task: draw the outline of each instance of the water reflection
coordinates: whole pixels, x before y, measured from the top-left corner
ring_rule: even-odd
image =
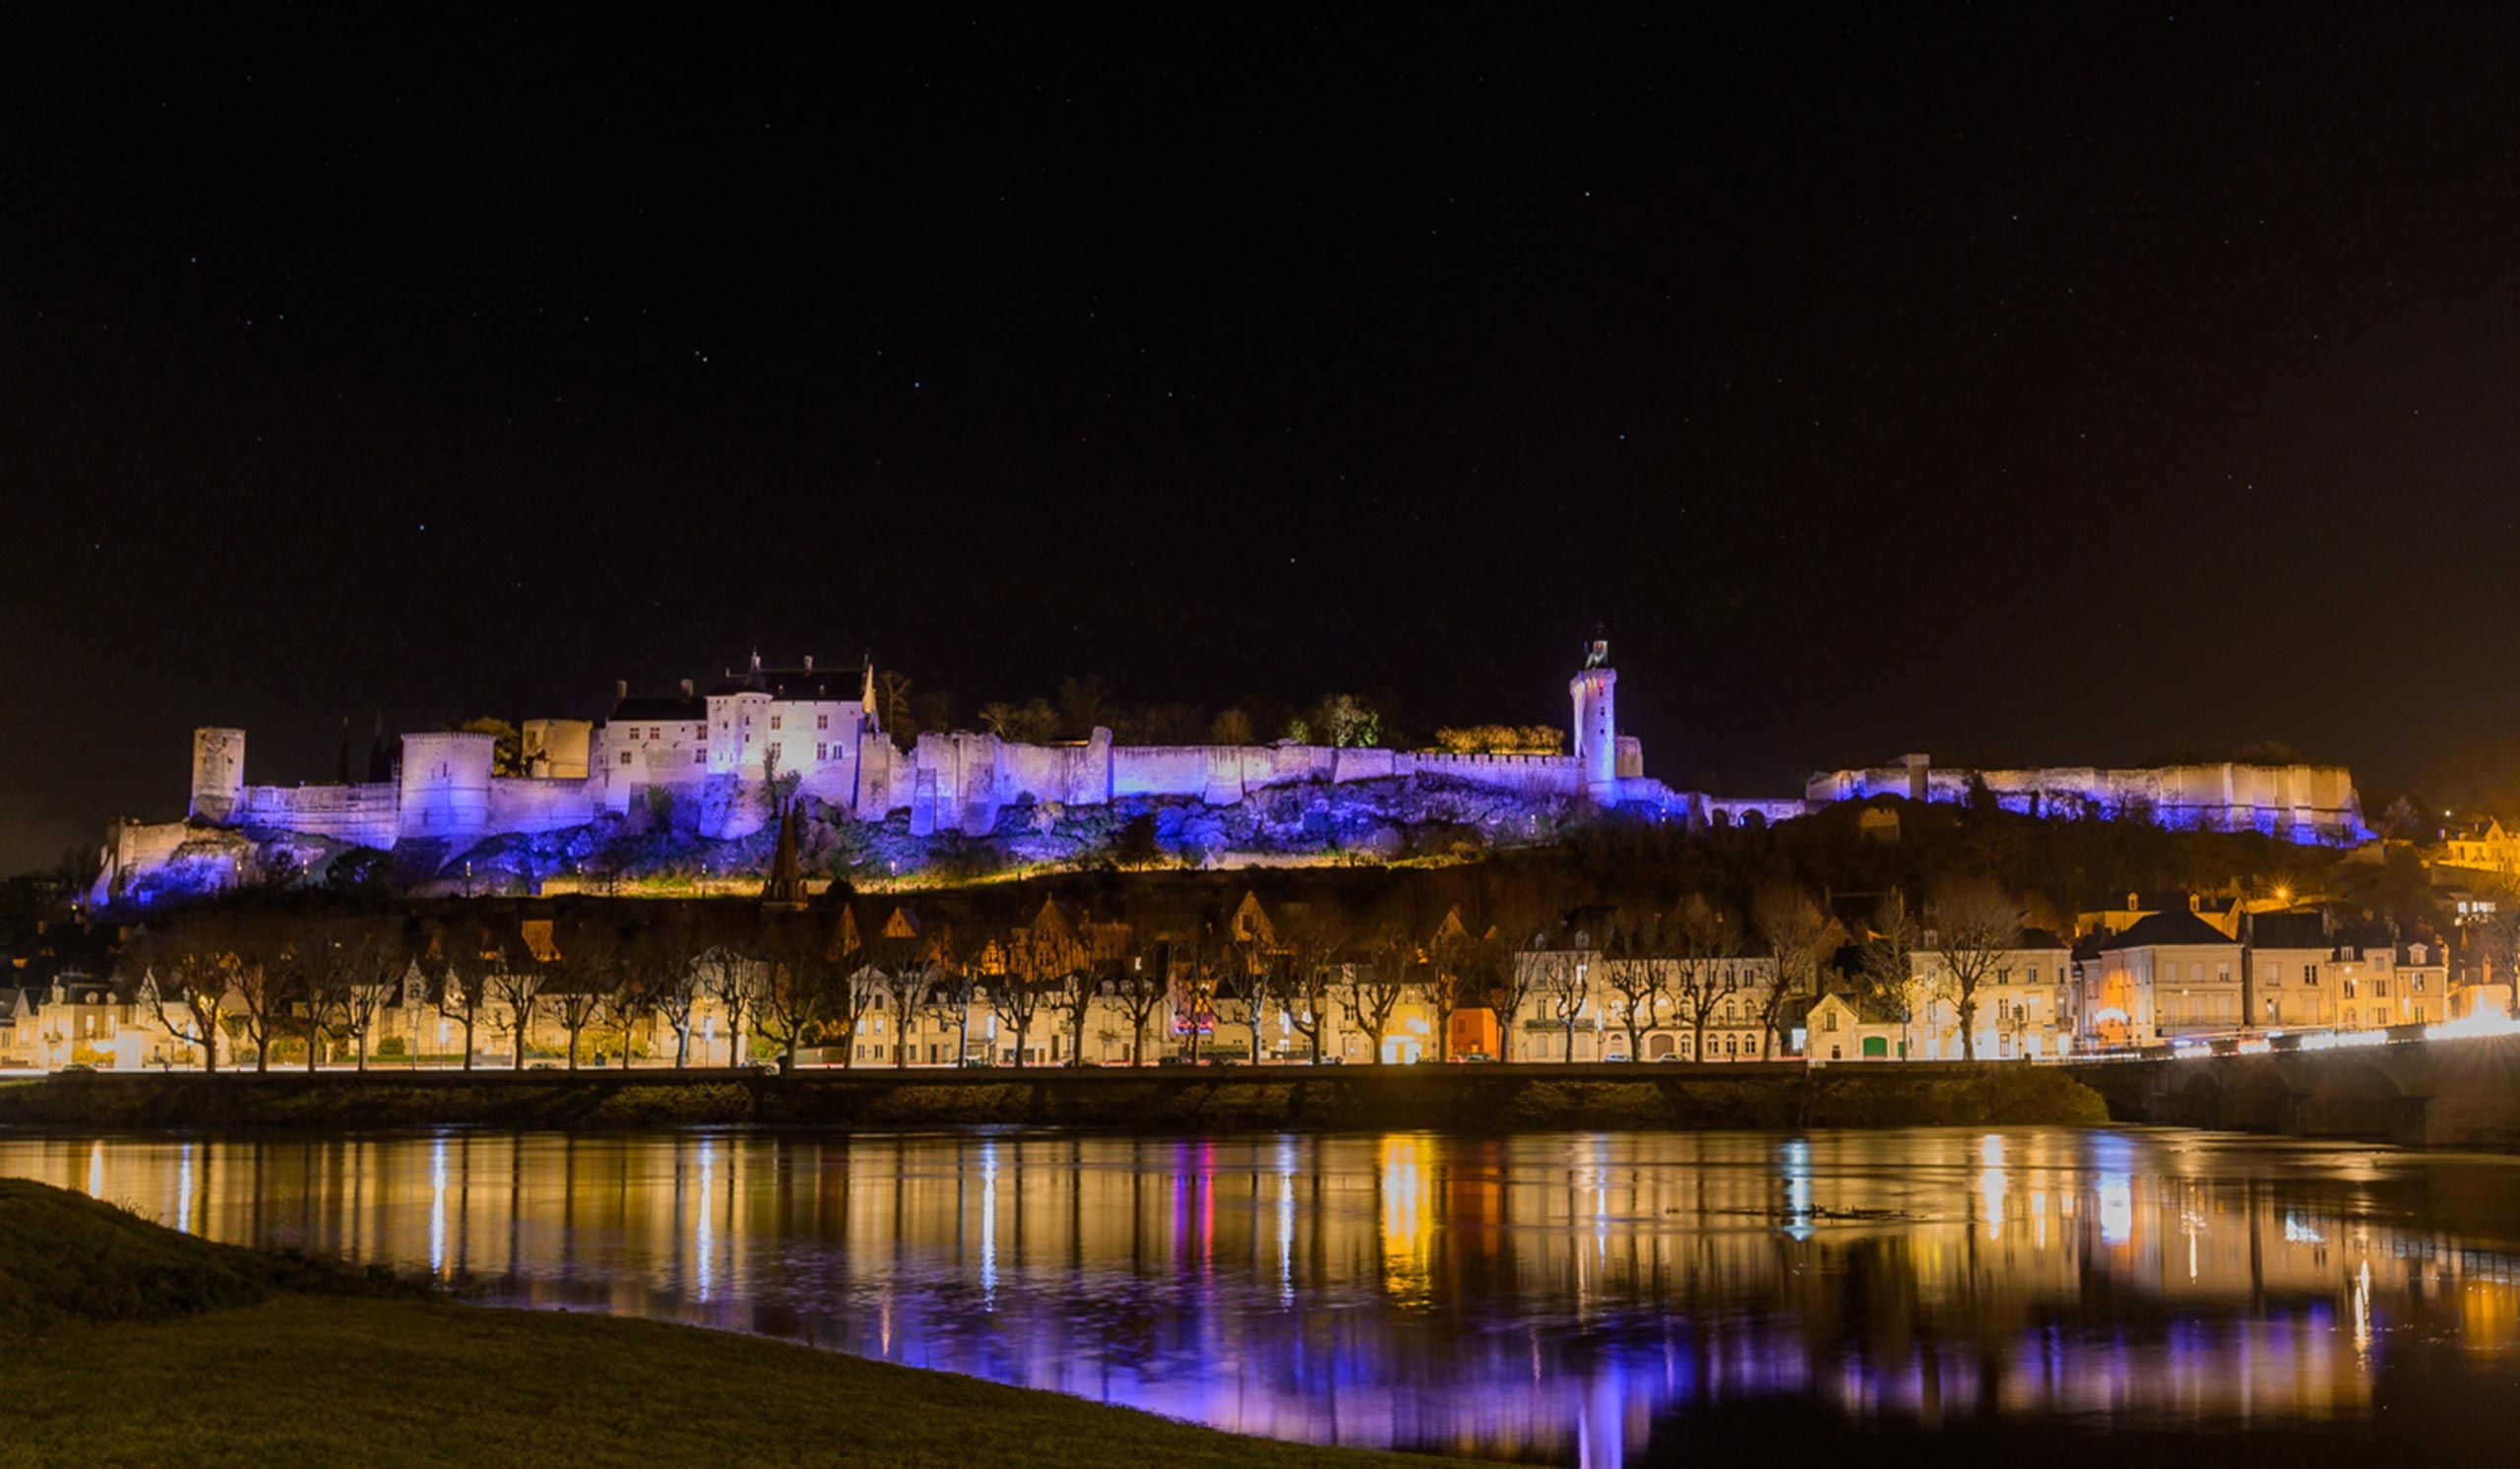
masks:
[[[2392,1373],[2506,1375],[2519,1311],[2510,1247],[2520,1233],[2520,1163],[2175,1134],[2018,1130],[1975,1133],[1143,1138],[1029,1133],[842,1136],[696,1132],[625,1137],[473,1134],[270,1141],[18,1138],[0,1142],[0,1170],[82,1188],[214,1238],[303,1245],[482,1285],[495,1299],[658,1316],[773,1334],[1294,1438],[1606,1465],[1682,1444],[1709,1414],[1747,1399],[1816,1400],[1852,1418],[1918,1422],[2056,1417],[2137,1427],[2258,1424],[2365,1414]]]

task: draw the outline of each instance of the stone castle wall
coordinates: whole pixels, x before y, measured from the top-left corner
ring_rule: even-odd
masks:
[[[238,826],[262,827],[323,836],[350,844],[383,849],[394,846],[400,835],[401,791],[391,782],[346,786],[245,787],[229,821]]]
[[[2171,829],[2255,831],[2299,842],[2356,842],[2367,835],[2349,769],[2331,765],[2212,762],[2137,768],[2056,767],[1977,770],[1931,766],[1922,756],[1910,756],[1902,764],[1815,774],[1806,788],[1806,800],[1817,803],[1890,795],[1938,802],[1963,802],[1978,780],[2003,808],[2027,814],[2151,820]]]
[[[628,815],[653,792],[675,828],[717,840],[751,835],[768,819],[763,781],[770,744],[792,741],[777,760],[804,795],[862,822],[906,814],[912,834],[992,835],[1009,805],[1104,806],[1118,799],[1160,798],[1231,807],[1272,789],[1395,780],[1440,780],[1541,802],[1615,804],[1705,827],[1789,820],[1819,804],[1888,795],[1945,802],[1964,800],[1977,780],[2006,808],[2044,815],[2143,816],[2174,828],[2259,830],[2294,841],[2348,842],[2366,837],[2350,774],[2344,767],[2228,762],[2132,769],[2074,767],[1976,771],[1938,768],[1920,754],[1891,765],[1814,774],[1801,797],[1741,799],[1675,791],[1645,775],[1641,744],[1615,728],[1615,674],[1596,659],[1569,683],[1574,733],[1568,755],[1478,754],[1289,744],[1116,746],[1106,728],[1076,743],[1022,744],[977,732],[928,733],[903,751],[851,701],[774,703],[757,691],[712,700],[709,720],[644,719],[615,728],[573,721],[528,721],[530,776],[496,777],[492,735],[454,732],[406,734],[396,783],[289,788],[242,785],[245,731],[212,727],[195,732],[189,822],[114,824],[96,896],[105,900],[138,875],[185,860],[185,843],[209,834],[292,833],[376,849],[434,843],[450,856],[492,836],[540,834],[586,826],[602,814]]]

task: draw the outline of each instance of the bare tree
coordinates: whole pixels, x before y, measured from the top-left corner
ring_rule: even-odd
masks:
[[[1429,1012],[1437,1061],[1451,1060],[1451,1025],[1456,1011],[1481,1005],[1477,979],[1484,940],[1473,933],[1456,909],[1439,925],[1427,948],[1428,966],[1421,994]]]
[[[1045,1006],[1054,1003],[1058,981],[1075,958],[1074,948],[1054,917],[1039,918],[1026,929],[1009,932],[1003,945],[1003,972],[988,977],[989,1000],[994,1012],[1012,1024],[1016,1064],[1024,1065],[1031,1028]],[[1044,916],[1055,913],[1045,904]]]
[[[1776,1055],[1782,1053],[1782,1024],[1785,1007],[1796,997],[1815,994],[1820,962],[1846,940],[1843,928],[1806,890],[1787,881],[1773,881],[1761,886],[1751,899],[1750,924],[1776,965],[1759,1002],[1765,1054]]]
[[[879,731],[891,736],[897,745],[907,747],[915,734],[915,724],[912,709],[912,679],[896,671],[884,671],[877,675],[875,716]]]
[[[287,1018],[295,994],[294,952],[289,941],[267,921],[237,925],[227,938],[233,967],[231,994],[236,1003],[233,1016],[256,1052],[255,1070],[268,1073],[272,1043]]]
[[[837,935],[808,914],[775,919],[766,929],[763,980],[758,998],[759,1032],[781,1049],[784,1074],[794,1074],[798,1049],[808,1036],[818,1033],[830,1009],[835,990],[842,988],[842,965],[836,953]]]
[[[347,1034],[354,1047],[356,1069],[364,1073],[368,1068],[371,1039],[377,1019],[398,994],[412,958],[400,925],[382,920],[358,920],[346,925],[339,937],[340,980],[334,990],[333,1018],[338,1024],[337,1034]]]
[[[1113,967],[1106,978],[1114,997],[1130,1020],[1132,1031],[1130,1064],[1133,1068],[1144,1064],[1145,1037],[1155,1015],[1167,1002],[1171,990],[1161,961],[1151,966],[1143,949]]]
[[[477,1022],[489,989],[506,964],[506,945],[484,925],[471,920],[441,926],[434,938],[435,962],[442,968],[437,1002],[439,1013],[461,1025],[464,1040],[463,1070],[474,1069]]]
[[[625,969],[632,978],[623,988],[637,991],[656,1014],[662,1015],[674,1034],[673,1065],[680,1070],[688,1065],[690,1032],[701,990],[699,959],[702,948],[700,930],[689,913],[678,906],[640,927],[624,954]]]
[[[1086,1053],[1086,1015],[1094,1006],[1094,993],[1104,975],[1094,954],[1094,924],[1084,914],[1045,901],[1022,939],[1028,953],[1023,959],[1036,1003],[1068,1033],[1068,1063],[1081,1063]],[[1023,1056],[1023,1043],[1017,1041],[1016,1055]]]
[[[1658,930],[1663,921],[1659,914],[1624,912],[1615,919],[1600,959],[1604,981],[1617,999],[1631,1062],[1644,1060],[1643,1037],[1659,1024],[1659,1011],[1668,1000],[1669,965],[1658,947]]]
[[[1405,912],[1379,914],[1366,940],[1358,946],[1356,961],[1349,967],[1344,998],[1350,1020],[1368,1040],[1368,1064],[1381,1064],[1383,1042],[1397,1007],[1417,978],[1419,962],[1418,950]]]
[[[927,958],[915,933],[898,931],[890,923],[858,926],[860,931],[871,936],[865,939],[861,972],[875,990],[874,1003],[878,1011],[889,1004],[895,1015],[894,1061],[896,1068],[906,1067],[912,1058],[914,1025],[924,1007],[931,977]]]
[[[869,964],[870,952],[849,910],[842,909],[821,922],[826,943],[821,954],[831,970],[825,982],[825,1010],[822,1029],[826,1043],[837,1034],[843,1068],[852,1066],[856,1035],[864,1016],[874,1007],[881,990],[879,977]]]
[[[745,1026],[761,993],[761,944],[757,929],[749,924],[711,935],[713,940],[697,959],[701,992],[717,1005],[727,1026],[730,1065],[743,1065]]]
[[[1250,1062],[1258,1065],[1266,1049],[1266,1025],[1272,1017],[1284,1015],[1290,988],[1283,954],[1261,932],[1229,932],[1223,945],[1224,962],[1228,978],[1242,1004],[1250,1043]]]
[[[217,1073],[219,1040],[227,1016],[227,998],[233,988],[239,959],[228,935],[209,920],[199,918],[173,933],[145,932],[130,951],[144,968],[142,989],[158,1020],[176,1041],[201,1050],[205,1073]]]
[[[1915,959],[1922,934],[1903,893],[1894,888],[1877,904],[1859,950],[1860,975],[1865,992],[1878,1012],[1894,1016],[1902,1028],[1901,1059],[1911,1058],[1914,1053],[1912,1033],[1917,977]]]
[[[2004,955],[2020,946],[2024,911],[2016,898],[1986,876],[1951,874],[1936,882],[1927,898],[1926,946],[1938,959],[1939,981],[1953,1000],[1961,1029],[1964,1059],[1975,1060],[1974,1021],[1979,988],[1995,972]]]
[[[400,950],[399,935],[390,940],[382,925],[361,918],[335,914],[298,925],[289,944],[295,1011],[307,1049],[305,1067],[311,1073],[319,1068],[325,1034],[355,1036],[363,1071],[367,1038],[375,1016],[390,994],[393,977],[378,974]]]
[[[1592,948],[1588,932],[1537,940],[1539,944],[1521,957],[1529,973],[1529,986],[1544,1013],[1561,1028],[1564,1050],[1561,1060],[1571,1064],[1574,1058],[1574,1041],[1583,1005],[1589,993],[1591,969],[1601,956]]]
[[[565,945],[557,960],[557,976],[548,990],[556,1017],[566,1038],[565,1068],[574,1071],[580,1068],[583,1033],[608,1008],[621,973],[622,934],[611,923],[591,920],[578,924],[565,936]]]
[[[977,978],[968,966],[951,963],[941,954],[932,959],[927,970],[923,1012],[937,1028],[953,1031],[956,1037],[955,1065],[969,1064],[969,1042],[972,1012],[978,1000],[980,988]],[[988,1059],[994,1064],[993,1053]]]
[[[1691,894],[1678,905],[1670,922],[1664,926],[1665,952],[1671,961],[1672,999],[1675,1016],[1692,1031],[1691,1059],[1706,1059],[1705,1030],[1718,1009],[1737,989],[1736,961],[1741,945],[1740,922],[1732,909],[1701,894]]]
[[[1513,1040],[1522,1012],[1531,1001],[1536,975],[1522,960],[1522,953],[1498,931],[1477,937],[1459,959],[1464,1008],[1486,1008],[1497,1019],[1501,1061],[1512,1059]]]
[[[1306,1041],[1311,1064],[1321,1063],[1323,1031],[1340,986],[1345,982],[1344,965],[1353,938],[1344,917],[1324,903],[1303,907],[1287,906],[1275,926],[1284,952],[1285,1003],[1289,1027]]]
[[[533,1019],[545,991],[555,977],[555,963],[536,951],[531,940],[521,933],[509,939],[494,970],[485,977],[483,988],[489,1002],[505,1009],[513,1049],[511,1070],[523,1070]]]

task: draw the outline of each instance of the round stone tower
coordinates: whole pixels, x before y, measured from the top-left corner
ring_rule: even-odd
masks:
[[[190,815],[215,823],[232,820],[242,802],[245,733],[242,729],[204,727],[194,731]]]
[[[1614,702],[1615,671],[1607,664],[1607,642],[1596,639],[1590,646],[1584,668],[1569,683],[1573,706],[1572,752],[1584,796],[1593,800],[1607,805],[1616,799],[1617,758]]]

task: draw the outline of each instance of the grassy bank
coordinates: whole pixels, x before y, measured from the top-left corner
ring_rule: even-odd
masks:
[[[520,1078],[481,1074],[263,1076],[70,1075],[0,1085],[0,1125],[108,1129],[340,1130],[457,1125],[586,1130],[702,1124],[893,1127],[988,1123],[1180,1130],[1417,1128],[1473,1131],[1583,1128],[1740,1128],[2082,1123],[2108,1120],[2100,1096],[2052,1067],[1922,1065],[1890,1066],[1458,1066],[973,1073],[832,1072],[782,1078],[687,1080],[657,1072]]]
[[[1301,1447],[1226,1434],[1082,1400],[886,1365],[785,1343],[635,1320],[465,1307],[403,1285],[312,1262],[207,1244],[44,1184],[0,1180],[0,1340],[9,1350],[12,1385],[6,1455],[10,1462],[165,1465],[425,1465],[502,1463],[623,1465],[818,1464],[1042,1469],[1125,1462],[1264,1469],[1304,1464],[1425,1467],[1430,1458]]]

